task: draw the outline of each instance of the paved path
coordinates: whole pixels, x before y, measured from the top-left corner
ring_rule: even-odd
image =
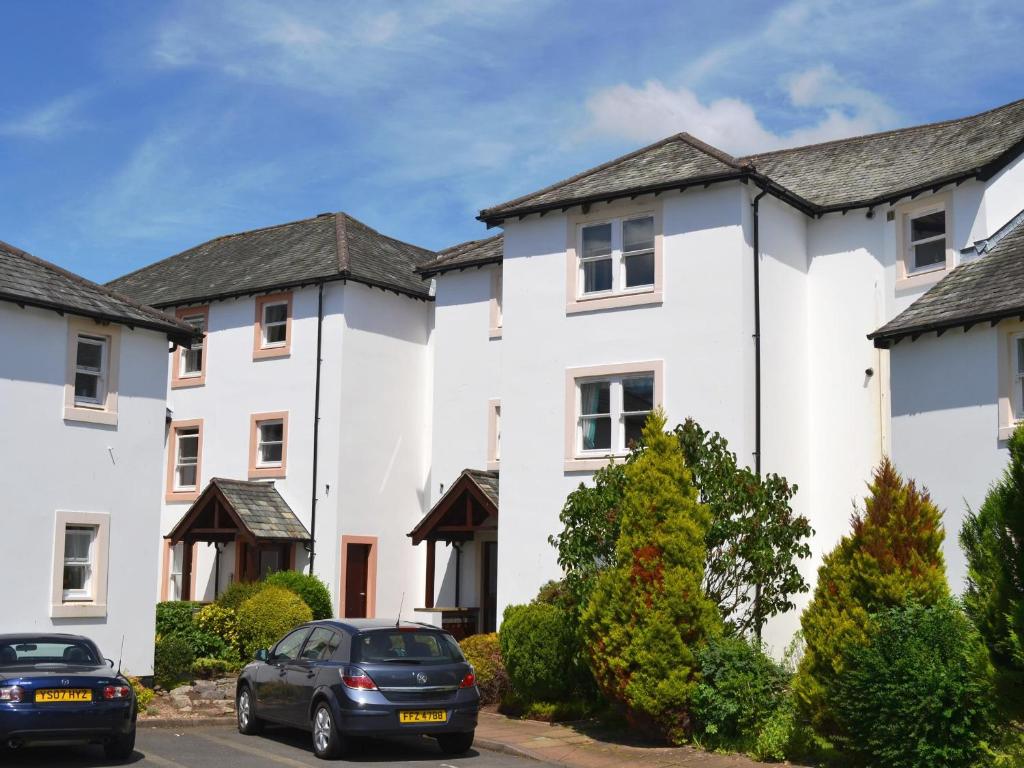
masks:
[[[261,736],[241,736],[232,725],[175,729],[139,726],[135,758],[127,764],[144,768],[296,768],[323,767],[331,763],[319,760],[312,754],[309,735],[302,732],[283,729],[269,729]],[[458,758],[444,756],[432,739],[408,738],[403,740],[363,742],[349,758],[337,764],[364,763],[386,766],[418,765],[428,768],[537,768],[537,763],[530,759],[478,749]],[[105,760],[101,747],[43,747],[30,748],[11,753],[0,753],[0,765],[23,768],[105,768],[116,764]]]

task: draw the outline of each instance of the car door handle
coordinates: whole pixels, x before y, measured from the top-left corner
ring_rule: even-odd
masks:
[[[314,671],[308,671],[306,677],[311,679],[312,678],[316,676],[316,672]]]

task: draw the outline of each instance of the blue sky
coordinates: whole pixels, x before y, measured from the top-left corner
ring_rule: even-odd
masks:
[[[736,154],[966,115],[1024,97],[1024,7],[1011,3],[870,2],[568,2],[564,0],[440,0],[405,3],[291,1],[204,2],[7,0],[0,4],[0,28],[5,31],[4,77],[0,79],[0,238],[97,281],[107,280],[218,235],[342,209],[389,235],[435,249],[486,234],[477,210],[534,189],[682,129]]]

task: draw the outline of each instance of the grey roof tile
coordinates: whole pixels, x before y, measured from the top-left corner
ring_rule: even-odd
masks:
[[[223,478],[213,478],[210,482],[220,490],[248,529],[256,537],[262,539],[275,539],[297,541],[307,541],[311,538],[309,532],[277,491],[272,482],[235,480]]]
[[[959,265],[891,321],[869,335],[878,347],[887,347],[904,337],[971,324],[976,322],[1024,315],[1024,215],[1019,215],[981,247],[988,251],[979,258]]]
[[[76,314],[81,316],[164,332],[175,341],[187,342],[195,331],[188,325],[161,311],[139,303],[107,287],[99,285],[6,243],[0,241],[0,300]]]
[[[470,469],[465,469],[462,474],[470,478],[491,502],[497,507],[499,503],[499,472]]]
[[[435,258],[419,266],[416,270],[422,277],[426,278],[452,270],[495,263],[501,263],[503,256],[503,234],[498,234],[489,238],[464,242],[440,251]]]
[[[165,307],[329,280],[347,279],[400,292],[418,298],[428,299],[428,286],[413,272],[417,266],[435,257],[434,252],[385,236],[344,213],[335,213],[219,237],[112,281],[110,286],[142,301]]]

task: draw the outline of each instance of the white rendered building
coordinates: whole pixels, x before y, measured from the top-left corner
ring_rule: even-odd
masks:
[[[124,646],[122,668],[132,675],[152,674],[155,584],[137,575],[150,572],[159,550],[161,439],[164,431],[168,342],[189,342],[193,331],[172,317],[143,306],[0,241],[0,412],[3,416],[0,462],[4,468],[3,530],[5,587],[0,602],[4,632],[74,633],[91,637],[109,658],[118,659]]]
[[[959,587],[965,568],[955,540],[965,498],[976,504],[1006,458],[1002,437],[1024,407],[996,423],[997,389],[1009,386],[1015,358],[996,354],[1009,328],[986,326],[893,346],[894,334],[870,336],[928,292],[954,280],[967,256],[990,259],[976,243],[998,233],[1024,206],[1024,101],[968,118],[737,159],[683,133],[481,213],[480,220],[504,232],[434,254],[389,240],[340,214],[306,220],[266,247],[255,245],[265,230],[219,239],[116,281],[117,288],[207,328],[202,365],[177,352],[169,391],[174,424],[170,434],[164,529],[167,536],[211,476],[258,482],[268,477],[316,543],[314,569],[331,585],[340,614],[368,611],[349,587],[371,583],[376,614],[394,614],[401,604],[463,631],[494,628],[505,605],[531,600],[542,583],[560,574],[548,536],[559,531],[558,514],[568,492],[611,457],[622,456],[650,408],[661,404],[673,424],[691,416],[726,437],[738,457],[763,472],[778,472],[800,487],[794,505],[817,529],[805,571],[811,581],[821,558],[847,530],[852,504],[863,497],[872,466],[889,453],[900,469],[931,487],[947,515],[946,555],[952,585]],[[198,585],[182,591],[175,554],[160,581],[167,594],[212,595],[211,586],[244,574],[225,547],[218,576],[210,577],[214,547],[197,546]],[[319,285],[325,286],[320,401],[314,396]],[[798,611],[771,623],[766,638],[780,650],[796,626]],[[245,572],[306,562],[301,542],[292,542],[293,557],[257,563]],[[313,461],[312,423],[317,401],[321,410],[318,459]],[[283,332],[292,350],[285,358],[271,351]],[[972,446],[969,456],[946,447],[963,441]],[[356,225],[369,235],[350,243]],[[956,334],[979,339],[965,348]]]

